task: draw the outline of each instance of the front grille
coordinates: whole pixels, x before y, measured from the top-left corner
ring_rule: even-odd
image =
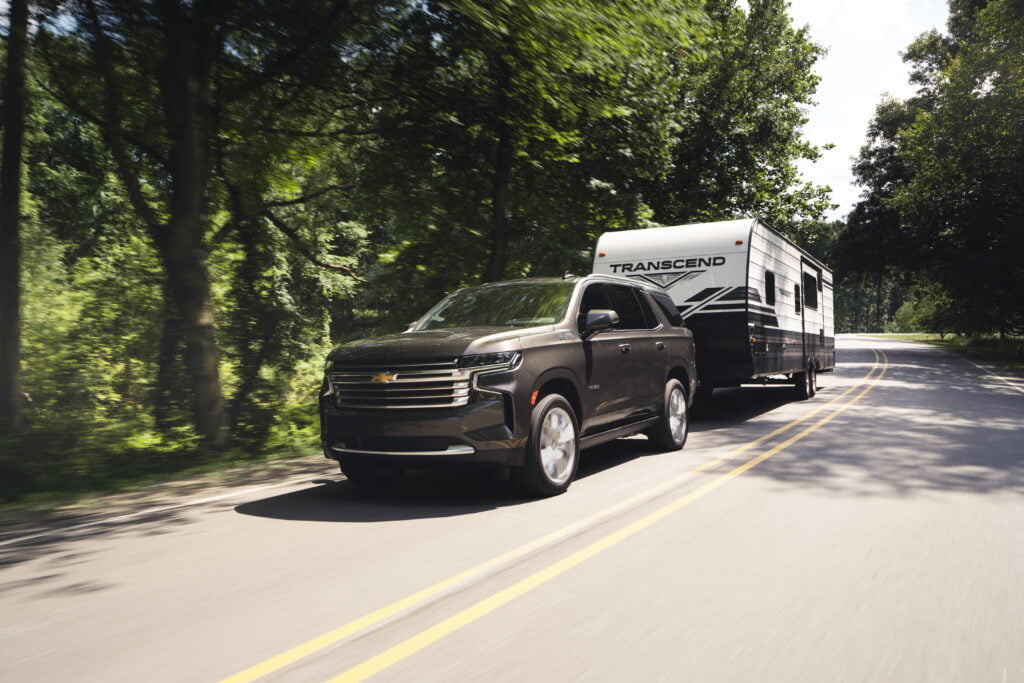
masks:
[[[457,358],[444,360],[403,361],[390,364],[376,363],[371,365],[354,361],[336,361],[329,375],[329,379],[336,404],[340,407],[362,409],[396,409],[441,408],[464,406],[469,402],[470,386],[470,371],[458,368]]]

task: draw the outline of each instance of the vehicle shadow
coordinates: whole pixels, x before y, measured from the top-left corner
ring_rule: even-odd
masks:
[[[360,523],[468,515],[531,502],[535,499],[523,494],[501,472],[446,470],[409,470],[395,489],[379,491],[366,490],[345,479],[319,479],[314,486],[237,505],[234,510],[240,514],[281,520]],[[655,452],[644,438],[620,440],[589,449],[581,460],[576,480],[580,480],[629,461]]]
[[[748,421],[796,400],[794,387],[790,385],[768,385],[717,389],[710,398],[695,402],[691,410],[691,432],[703,432],[729,428]],[[819,390],[824,395],[828,393],[827,379],[822,379]]]
[[[362,523],[466,515],[527,503],[534,499],[520,493],[506,477],[485,471],[435,470],[409,470],[395,489],[380,491],[367,491],[346,480],[319,480],[315,486],[238,505],[234,508],[239,514],[284,520],[347,523]],[[794,400],[791,386],[721,389],[708,401],[692,412],[691,430],[695,432],[726,428],[744,422]],[[575,479],[579,481],[639,458],[662,452],[642,436],[619,439],[585,450]]]

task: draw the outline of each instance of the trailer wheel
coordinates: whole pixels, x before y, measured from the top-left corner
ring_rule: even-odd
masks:
[[[651,428],[646,433],[650,441],[659,448],[670,451],[676,451],[682,449],[687,439],[688,433],[688,420],[687,397],[682,384],[676,379],[670,379],[667,383],[665,388],[662,414],[658,422]]]
[[[815,367],[810,364],[804,372],[794,373],[793,380],[795,386],[796,394],[798,400],[806,400],[814,396],[816,392],[817,383]]]

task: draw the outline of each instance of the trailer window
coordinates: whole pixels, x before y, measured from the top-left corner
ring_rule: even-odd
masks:
[[[818,309],[818,296],[817,279],[815,275],[803,272],[804,298],[804,304],[808,309]]]
[[[765,302],[767,306],[775,306],[775,276],[773,272],[766,270],[764,274],[765,292]]]
[[[802,309],[801,302],[801,289],[799,283],[794,286],[794,293],[795,313],[800,314]]]
[[[672,300],[668,295],[660,293],[651,293],[653,299],[673,326],[680,327],[684,326],[680,312]]]

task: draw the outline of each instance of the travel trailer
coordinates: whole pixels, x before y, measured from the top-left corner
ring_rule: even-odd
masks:
[[[593,272],[627,277],[658,286],[668,295],[695,337],[699,394],[710,395],[714,388],[784,381],[794,384],[800,399],[815,395],[817,373],[834,370],[835,362],[832,273],[825,264],[758,219],[737,220],[605,233],[597,240]]]

